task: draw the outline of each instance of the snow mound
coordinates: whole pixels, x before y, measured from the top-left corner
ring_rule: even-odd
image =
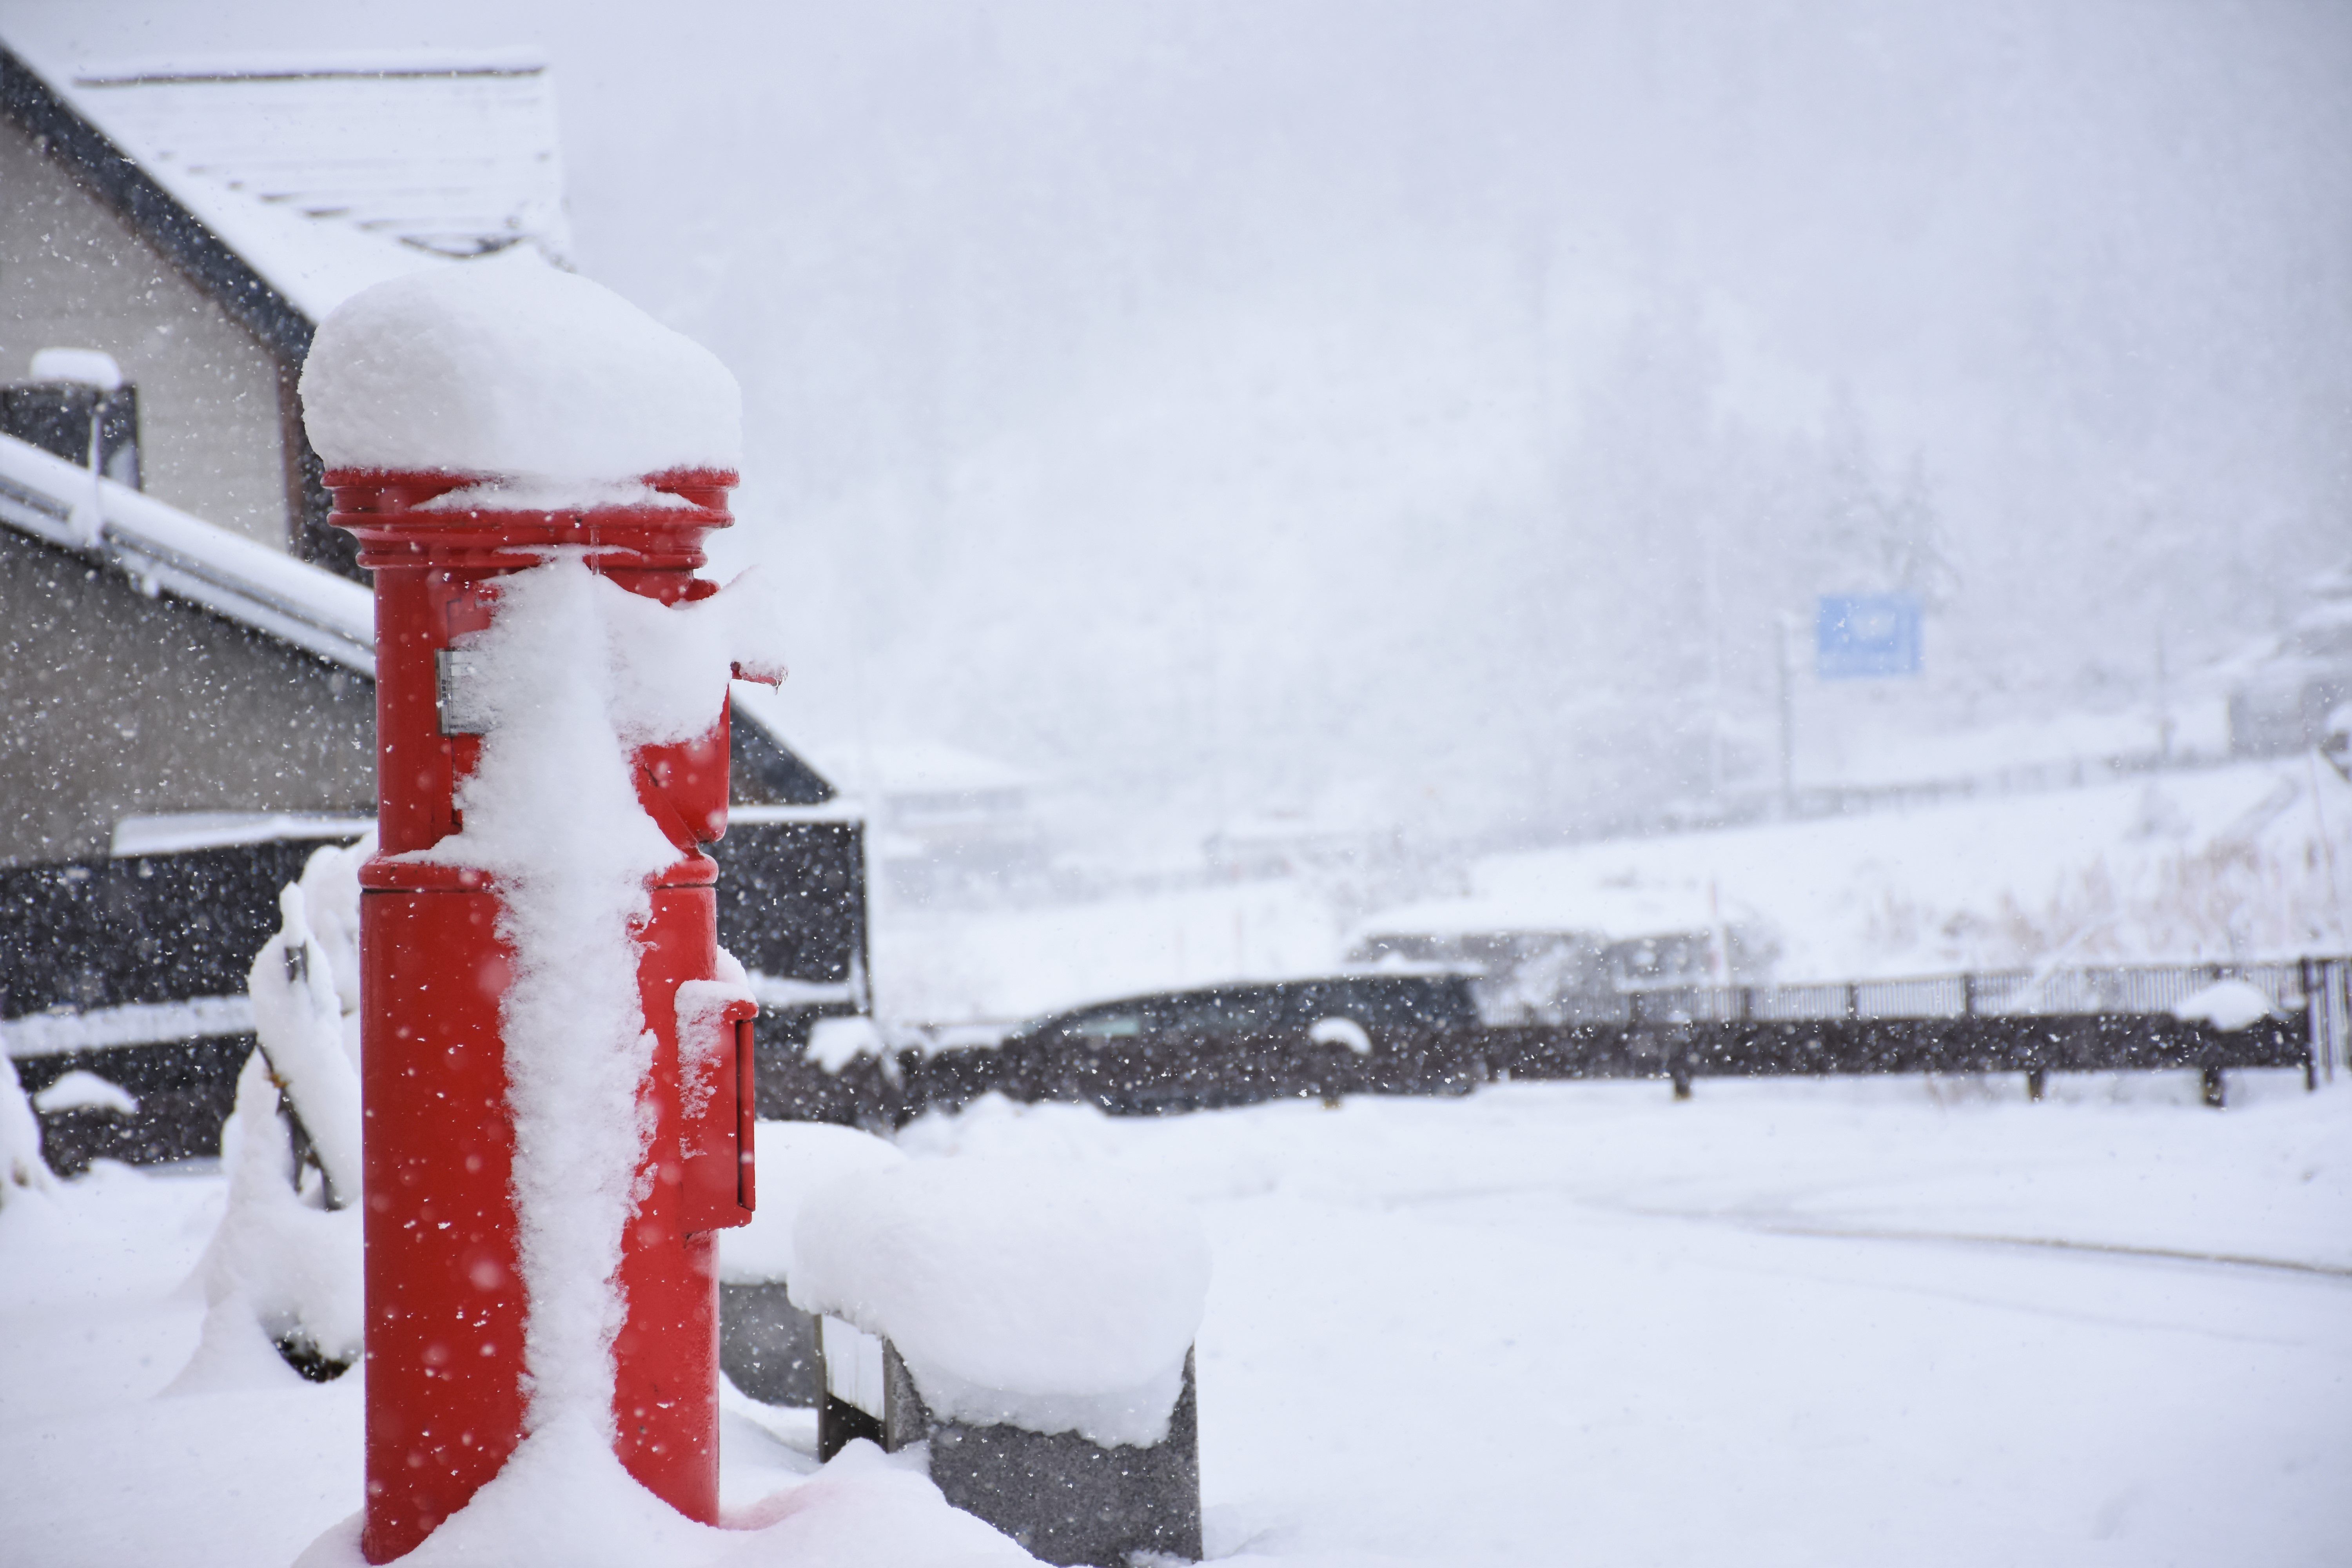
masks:
[[[79,1109],[97,1109],[126,1116],[136,1115],[140,1101],[119,1085],[95,1073],[78,1068],[68,1072],[34,1096],[32,1101],[35,1110],[46,1114]]]
[[[375,285],[347,300],[321,323],[300,381],[301,400],[310,440],[328,467],[477,472],[528,481],[534,502],[549,506],[571,486],[597,487],[676,468],[734,468],[740,461],[740,394],[734,377],[714,355],[596,283],[531,262],[494,260],[420,272]]]
[[[758,1125],[755,1141],[759,1205],[750,1224],[719,1234],[720,1278],[728,1283],[763,1283],[789,1279],[793,1272],[793,1233],[801,1210],[810,1197],[837,1181],[902,1164],[906,1156],[890,1142],[855,1129],[822,1123],[763,1121]]]
[[[2267,997],[2259,988],[2242,979],[2226,979],[2203,988],[2174,1005],[2173,1016],[2184,1021],[2205,1022],[2224,1032],[2235,1032],[2251,1026],[2273,1012]]]
[[[1103,1173],[1015,1161],[955,1159],[919,1162],[833,1184],[803,1202],[795,1232],[791,1298],[801,1310],[839,1317],[895,1344],[934,1414],[975,1425],[1007,1424],[1043,1433],[1075,1431],[1100,1445],[1150,1445],[1162,1440],[1181,1387],[1184,1360],[1200,1325],[1211,1268],[1205,1237],[1192,1214]]]
[[[814,1477],[756,1505],[722,1530],[698,1524],[673,1510],[630,1477],[605,1448],[576,1437],[555,1443],[551,1432],[528,1438],[499,1475],[401,1563],[408,1568],[633,1568],[657,1563],[671,1568],[983,1568],[1035,1563],[1028,1552],[975,1517],[951,1507],[915,1464],[884,1454],[869,1441],[855,1441]],[[325,1532],[297,1560],[296,1568],[366,1568],[359,1547],[362,1516],[354,1515]]]
[[[887,1049],[871,1017],[861,1016],[820,1017],[812,1024],[803,1055],[827,1073],[836,1073],[861,1054],[881,1058],[887,1057]]]
[[[950,1507],[925,1474],[863,1439],[853,1442],[813,1479],[751,1510],[744,1523],[756,1526],[718,1561],[718,1568],[965,1568],[1036,1562],[1011,1540],[970,1513]]]

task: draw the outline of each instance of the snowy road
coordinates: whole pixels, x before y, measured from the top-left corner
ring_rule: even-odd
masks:
[[[1212,1233],[1217,1270],[1200,1354],[1204,1480],[1212,1556],[1298,1564],[1394,1560],[1478,1563],[2328,1563],[2344,1562],[2352,1520],[2352,1085],[2310,1098],[2267,1082],[2220,1116],[2192,1107],[2189,1085],[2141,1081],[2128,1104],[2074,1084],[2040,1107],[1963,1084],[1708,1084],[1685,1106],[1650,1085],[1509,1086],[1461,1100],[1276,1106],[1147,1122],[992,1103],[908,1130],[910,1152],[1012,1152],[1119,1169],[1196,1203]],[[210,1389],[164,1394],[196,1341],[199,1304],[173,1291],[203,1247],[218,1181],[107,1172],[70,1188],[56,1213],[22,1204],[0,1214],[0,1536],[10,1568],[146,1562],[278,1565],[359,1499],[356,1388],[296,1384],[268,1362],[205,1369]],[[730,1500],[792,1481],[810,1462],[740,1417],[728,1425]],[[805,1445],[804,1417],[769,1423]]]

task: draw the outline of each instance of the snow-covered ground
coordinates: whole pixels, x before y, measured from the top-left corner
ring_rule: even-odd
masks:
[[[911,1126],[899,1141],[918,1159],[1010,1154],[1121,1174],[1194,1205],[1209,1230],[1215,1268],[1199,1350],[1202,1466],[1211,1556],[1243,1563],[2060,1564],[2341,1563],[2352,1415],[2352,1083],[2305,1096],[2291,1076],[2243,1075],[2224,1113],[2198,1110],[2188,1077],[2058,1081],[2038,1107],[2013,1082],[1713,1083],[1684,1105],[1653,1084],[1499,1086],[1465,1100],[1286,1104],[1150,1121],[993,1102]],[[0,1211],[0,1557],[13,1568],[121,1563],[280,1565],[360,1502],[360,1388],[301,1384],[267,1355],[176,1387],[204,1311],[189,1279],[224,1199],[220,1176],[100,1168]],[[811,1420],[735,1402],[725,1426],[726,1500],[737,1510],[813,1473]]]

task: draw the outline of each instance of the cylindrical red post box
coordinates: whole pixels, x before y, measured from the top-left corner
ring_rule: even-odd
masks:
[[[551,510],[425,509],[428,502],[481,482],[478,475],[342,470],[329,473],[337,524],[356,534],[376,593],[380,845],[362,874],[366,1331],[366,1558],[383,1563],[411,1550],[499,1471],[525,1432],[527,1301],[514,1177],[517,1150],[500,1015],[514,957],[501,931],[499,889],[479,870],[412,857],[460,831],[459,784],[478,767],[487,720],[468,708],[467,638],[490,627],[502,578],[543,563],[551,549],[578,546],[589,568],[634,593],[675,606],[717,591],[697,575],[707,531],[728,525],[732,472],[672,472],[646,481],[665,501]],[[725,830],[729,735],[722,692],[713,693],[716,726],[688,743],[640,747],[634,759],[638,800],[678,855],[650,889],[650,915],[635,934],[644,1021],[655,1042],[638,1112],[650,1131],[619,1258],[625,1314],[613,1345],[614,1451],[630,1474],[690,1518],[715,1523],[718,1501],[716,1230],[750,1214],[750,1005],[729,1005],[711,1026],[731,1031],[732,1057],[693,1085],[682,1074],[678,987],[718,976],[712,861],[697,848]]]

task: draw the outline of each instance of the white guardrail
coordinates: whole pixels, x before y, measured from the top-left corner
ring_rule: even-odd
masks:
[[[241,995],[206,996],[157,1004],[133,1004],[79,1012],[58,1012],[0,1021],[0,1052],[13,1058],[72,1053],[128,1046],[142,1046],[251,1032],[255,1027],[251,999]]]
[[[149,594],[168,593],[261,630],[373,679],[373,595],[370,590],[68,462],[16,437],[0,435],[0,520],[60,548],[124,573]]]

